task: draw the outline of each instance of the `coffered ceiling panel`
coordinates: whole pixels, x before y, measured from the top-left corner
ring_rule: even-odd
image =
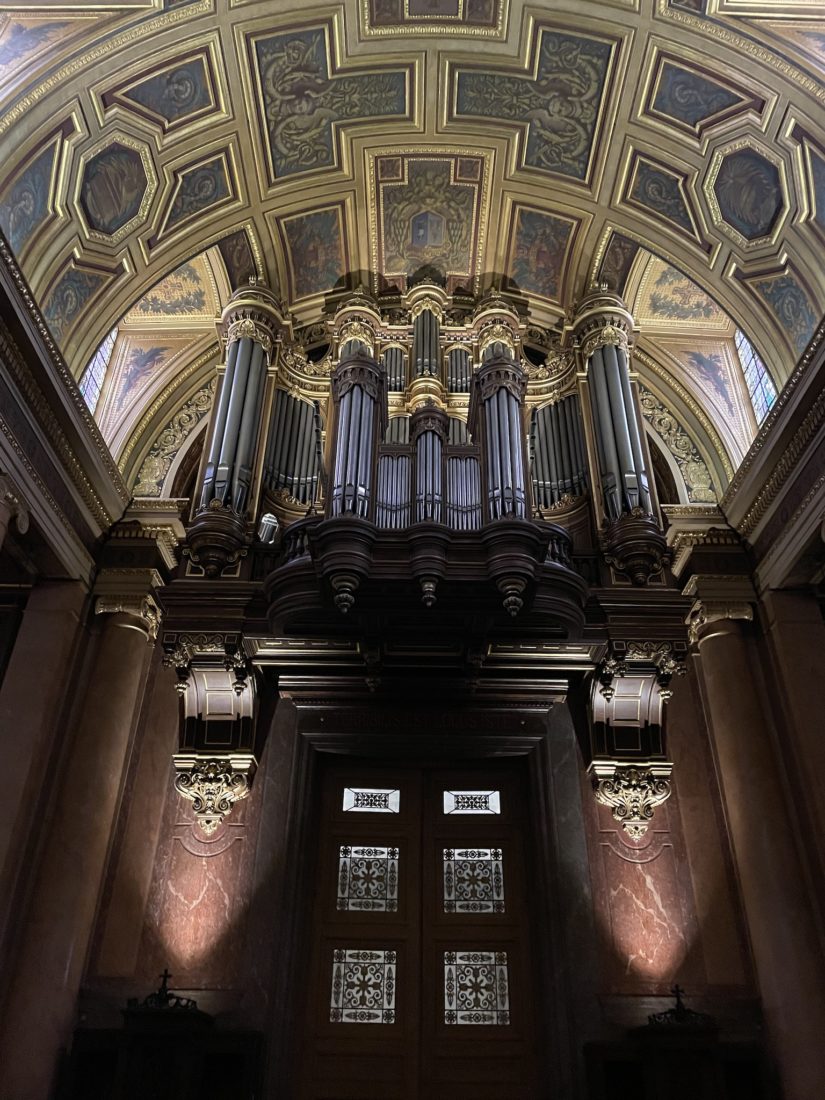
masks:
[[[0,0],[0,222],[70,363],[78,375],[104,333],[160,280],[215,245],[231,284],[262,276],[284,299],[298,325],[315,324],[343,286],[403,287],[422,273],[478,293],[493,284],[525,298],[535,323],[556,326],[594,277],[624,288],[643,249],[689,280],[709,304],[749,332],[779,382],[786,378],[825,308],[825,145],[822,32],[811,6],[731,0],[560,0],[552,5],[512,0],[354,0],[297,5],[290,0],[153,0],[11,4]]]

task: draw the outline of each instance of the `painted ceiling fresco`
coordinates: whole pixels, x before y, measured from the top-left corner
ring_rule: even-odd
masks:
[[[735,460],[754,432],[729,344],[735,324],[746,330],[781,385],[825,312],[825,31],[804,0],[563,0],[535,5],[518,0],[306,0],[0,0],[0,224],[71,367],[78,376],[106,332],[128,313],[103,409],[109,439],[125,443],[131,418],[165,391],[187,357],[198,359],[215,332],[211,320],[226,294],[255,275],[276,288],[300,326],[317,322],[337,290],[364,284],[377,294],[428,272],[452,290],[500,287],[527,299],[535,323],[556,326],[595,279],[631,294],[648,352],[719,422],[730,460]],[[177,406],[194,401],[195,391],[182,386]]]

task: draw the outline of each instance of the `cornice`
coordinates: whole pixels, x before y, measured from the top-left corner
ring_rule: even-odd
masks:
[[[81,422],[94,451],[110,481],[115,492],[124,505],[128,500],[128,491],[108,448],[47,325],[5,238],[0,233],[0,261],[21,306],[50,367],[54,370],[63,386],[63,395],[68,399],[73,413]],[[81,494],[97,518],[98,508],[106,526],[116,518],[100,499],[94,504],[92,498],[97,497],[74,454],[73,449],[60,426],[52,408],[26,365],[24,356],[18,354],[9,357],[9,365],[15,376],[16,383],[25,393],[31,408],[56,446],[59,455]]]
[[[777,426],[785,411],[797,398],[800,387],[805,381],[813,361],[825,345],[825,319],[823,319],[758,432],[752,444],[720,502],[722,508],[727,512],[740,492],[750,472],[767,450],[772,439],[778,430]],[[796,466],[803,451],[825,419],[825,393],[821,390],[774,467],[754,501],[736,526],[740,533],[747,536],[754,531]]]

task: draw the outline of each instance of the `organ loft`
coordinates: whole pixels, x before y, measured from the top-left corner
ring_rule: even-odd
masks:
[[[289,0],[0,0],[0,1100],[821,1100],[825,1092],[825,768],[819,690],[825,676],[825,164],[821,41],[808,5],[709,0],[432,0],[289,4]]]

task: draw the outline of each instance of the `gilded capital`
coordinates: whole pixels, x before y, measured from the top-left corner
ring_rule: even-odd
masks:
[[[157,637],[161,619],[161,612],[158,605],[151,595],[138,596],[125,595],[121,596],[98,596],[95,605],[95,614],[113,614],[120,613],[125,614],[136,620],[145,631],[149,639],[153,642]]]
[[[153,643],[157,637],[162,617],[162,613],[152,591],[164,583],[159,573],[155,569],[105,568],[99,574],[94,588],[95,604],[95,614],[124,614],[134,620],[134,627],[145,632],[149,641]]]
[[[249,286],[238,289],[231,297],[221,316],[221,332],[228,346],[238,340],[249,338],[261,345],[269,363],[278,336],[286,324],[283,306],[267,286],[257,281],[251,281]]]
[[[612,760],[596,760],[588,768],[597,802],[612,809],[612,815],[632,840],[639,840],[644,836],[652,820],[655,809],[670,797],[672,764],[666,761],[623,763]]]
[[[178,753],[172,758],[175,769],[175,788],[183,797],[192,802],[195,816],[199,826],[207,836],[212,835],[231,811],[235,803],[248,797],[253,776],[257,767],[255,757],[248,753],[231,753],[225,756],[209,756],[197,753]]]
[[[634,329],[634,320],[625,303],[618,295],[602,286],[591,290],[579,304],[568,330],[581,348],[582,359],[586,362],[598,348],[610,345],[628,349]]]
[[[708,629],[712,624],[722,621],[753,621],[753,606],[748,602],[731,602],[715,600],[696,600],[685,620],[688,627],[688,637],[691,645],[698,645],[706,634]]]

